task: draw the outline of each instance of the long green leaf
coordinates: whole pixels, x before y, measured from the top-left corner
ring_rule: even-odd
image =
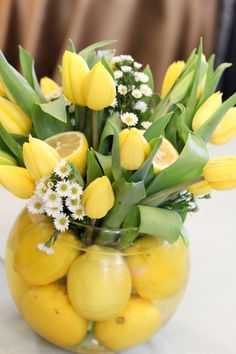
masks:
[[[9,64],[1,51],[0,52],[0,75],[8,89],[11,94],[16,102],[28,116],[31,116],[31,110],[34,103],[40,103],[41,101],[40,97],[38,96],[23,76],[22,76]]]
[[[139,232],[142,233],[149,234],[168,241],[170,243],[174,243],[181,235],[182,225],[182,221],[180,216],[174,211],[167,210],[159,208],[154,208],[146,206],[139,206],[140,214],[140,221]]]
[[[116,42],[116,40],[106,40],[98,42],[97,42],[87,47],[78,53],[87,61],[88,58],[90,53],[95,50],[109,45]]]
[[[59,98],[55,100],[48,103],[46,103],[40,104],[41,109],[46,113],[50,115],[60,121],[64,123],[68,122],[67,121],[67,116],[66,111],[65,100],[63,96],[60,96]]]
[[[92,149],[87,152],[87,179],[86,184],[88,185],[97,178],[103,176],[103,173],[99,164],[96,158],[95,151]]]
[[[113,134],[112,153],[112,170],[113,176],[116,181],[118,179],[122,176],[122,172],[120,160],[120,150],[119,135],[119,131],[116,125],[111,122],[111,123],[113,130]]]
[[[111,182],[113,182],[114,178],[113,179],[112,168],[112,159],[111,155],[106,155],[100,154],[100,153],[95,151],[96,156],[100,164],[104,174],[105,175],[108,177]]]
[[[184,148],[179,157],[176,161],[157,175],[156,176],[147,187],[147,195],[150,195],[169,187],[170,187],[186,182],[190,181],[200,176],[206,163],[208,160],[208,151],[206,146],[200,137],[194,134],[190,133],[187,141]]]
[[[20,165],[23,165],[23,160],[22,149],[21,147],[16,141],[5,129],[1,123],[0,124],[0,136],[1,138],[4,143],[12,153],[16,156],[19,161]]]
[[[173,112],[171,112],[163,116],[156,120],[154,118],[154,120],[151,126],[145,131],[144,136],[145,138],[148,142],[152,140],[153,138],[158,137],[165,134],[164,133],[164,132],[167,125],[170,120],[170,119],[173,114]]]

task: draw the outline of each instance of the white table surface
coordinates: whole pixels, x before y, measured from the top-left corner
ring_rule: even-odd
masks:
[[[185,297],[179,309],[174,317],[162,331],[153,340],[142,346],[125,352],[127,354],[236,354],[236,211],[236,191],[215,193],[210,200],[200,200],[200,212],[189,217],[187,222],[191,243],[191,259],[192,265],[191,274]],[[3,262],[0,261],[0,354],[61,354],[65,352],[48,344],[39,338],[20,317],[10,297],[3,269]],[[4,255],[4,246],[12,221],[23,206],[25,201],[18,200],[0,188],[0,255]],[[236,141],[221,147],[210,147],[211,156],[236,154]]]

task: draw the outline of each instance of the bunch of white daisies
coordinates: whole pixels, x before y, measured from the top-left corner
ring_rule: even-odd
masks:
[[[34,195],[29,200],[27,207],[30,214],[42,214],[53,218],[55,229],[61,232],[68,230],[70,222],[74,220],[82,220],[86,215],[86,211],[82,204],[81,199],[83,192],[81,185],[75,181],[72,168],[70,164],[64,160],[61,160],[56,166],[50,175],[41,179],[37,182]]]
[[[149,82],[149,77],[145,73],[138,71],[143,65],[137,62],[129,55],[121,55],[113,57],[112,61],[112,65],[116,82],[116,86],[117,94],[112,106],[114,110],[118,112],[123,123],[127,126],[136,126],[139,120],[139,115],[146,112],[148,108],[146,101],[145,103],[147,97],[151,98],[153,94],[153,90],[151,88],[147,83]]]

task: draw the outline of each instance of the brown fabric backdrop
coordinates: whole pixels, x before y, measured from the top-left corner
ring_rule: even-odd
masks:
[[[72,38],[79,50],[95,41],[106,39],[119,39],[116,45],[117,53],[129,53],[144,64],[149,63],[153,70],[157,84],[161,82],[165,69],[173,60],[184,58],[189,55],[193,47],[197,46],[200,35],[204,38],[205,52],[208,56],[213,49],[217,26],[217,17],[220,0],[0,0],[0,47],[13,65],[18,66],[17,47],[19,43],[36,58],[36,67],[39,78],[44,75],[55,76],[56,70],[56,65],[60,60],[62,52],[66,48],[68,38]]]

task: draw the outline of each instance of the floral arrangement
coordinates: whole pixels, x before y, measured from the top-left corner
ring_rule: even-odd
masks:
[[[236,133],[236,93],[222,104],[222,94],[215,91],[222,73],[230,65],[226,63],[214,69],[214,55],[207,61],[203,53],[201,41],[197,50],[193,51],[186,63],[182,61],[175,62],[168,68],[163,82],[161,94],[156,93],[150,66],[144,68],[129,55],[114,56],[114,50],[102,50],[104,46],[110,45],[114,41],[105,41],[93,44],[77,54],[71,40],[68,49],[64,53],[59,71],[61,86],[45,76],[38,82],[34,69],[34,60],[21,46],[19,50],[22,75],[18,73],[7,61],[1,52],[0,57],[0,183],[17,197],[27,199],[28,213],[51,218],[56,229],[45,244],[38,244],[38,249],[53,254],[52,246],[60,234],[69,229],[76,232],[82,224],[103,227],[98,234],[82,236],[84,244],[113,245],[120,249],[130,246],[139,234],[150,234],[173,243],[181,236],[187,245],[186,231],[183,225],[187,214],[197,210],[197,196],[209,196],[211,189],[224,190],[236,187],[236,156],[227,156],[209,160],[206,143],[222,144],[231,139]],[[106,236],[106,229],[128,229],[119,240]]]

